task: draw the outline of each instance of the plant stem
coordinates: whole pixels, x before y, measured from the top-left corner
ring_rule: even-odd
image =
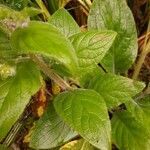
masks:
[[[83,10],[84,11],[87,16],[89,12],[89,9],[85,3],[85,2],[81,0],[77,0],[80,4],[82,6]]]
[[[82,146],[81,149],[82,150],[84,150],[87,143],[87,141],[84,141]]]
[[[148,27],[145,39],[143,48],[138,60],[136,66],[135,64],[134,72],[132,78],[132,79],[136,80],[137,79],[139,74],[142,67],[142,65],[144,62],[145,58],[149,52],[150,50],[150,42],[148,42],[148,33],[150,29],[150,20],[148,26]]]
[[[35,62],[45,75],[46,75],[56,83],[64,90],[72,90],[72,86],[71,88],[70,85],[58,75],[51,69],[49,67],[43,60],[41,57],[37,56],[32,54],[31,56],[30,54],[30,58]]]
[[[85,0],[85,2],[88,8],[90,9],[90,8],[92,4],[91,0]]]
[[[16,136],[18,132],[21,128],[22,126],[22,122],[21,124],[18,120],[13,127],[10,132],[7,136],[3,143],[4,145],[9,146],[12,142]]]
[[[24,124],[26,120],[29,116],[30,114],[25,115],[25,112],[31,104],[33,100],[32,98],[31,100],[26,107],[25,110],[20,117],[15,123],[8,134],[7,135],[2,143],[8,147],[10,146],[10,145],[15,139],[19,131],[20,131]]]
[[[43,16],[47,19],[51,16],[49,12],[44,4],[42,0],[36,0],[36,2],[39,6],[43,12]]]

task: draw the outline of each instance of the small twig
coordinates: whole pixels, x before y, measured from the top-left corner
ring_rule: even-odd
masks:
[[[145,39],[144,45],[141,53],[138,60],[136,65],[135,66],[132,78],[135,80],[137,79],[141,69],[142,65],[144,62],[145,58],[147,55],[150,49],[150,42],[148,42],[148,33],[150,29],[150,19],[149,22],[147,32]]]
[[[31,58],[38,66],[43,72],[45,75],[46,75],[56,83],[64,90],[72,90],[72,86],[71,88],[70,85],[58,75],[51,69],[49,67],[43,60],[41,57],[37,56],[32,54],[33,55],[30,55]]]
[[[3,140],[3,144],[7,145],[5,146],[10,146],[10,145],[16,136],[18,132],[22,126],[22,123],[20,121],[20,120],[16,122],[13,127],[9,133],[6,137],[4,141]]]
[[[43,12],[43,16],[48,20],[49,17],[51,16],[49,12],[44,4],[42,0],[36,0],[36,2],[39,6]]]
[[[84,1],[88,8],[90,9],[90,8],[92,4],[91,0],[86,0]]]
[[[108,72],[100,62],[98,65],[105,73],[109,73]]]
[[[85,14],[88,15],[89,11],[89,9],[85,2],[81,0],[77,0],[80,4]]]
[[[6,145],[8,148],[12,142],[13,142],[16,137],[16,136],[21,129],[25,121],[28,117],[30,114],[26,115],[23,114],[26,112],[23,112],[19,119],[18,119],[10,130],[9,132],[2,143]],[[33,99],[31,99],[31,100],[27,105],[25,109],[26,111],[27,107],[29,107],[32,102]]]
[[[148,32],[147,35],[144,35],[139,38],[138,37],[138,42],[142,40],[148,35],[149,36],[150,34],[150,32]]]
[[[15,59],[12,59],[10,60],[15,62],[15,64],[17,64],[21,62],[27,61],[31,58],[29,57],[25,57],[19,56],[19,57]]]
[[[16,145],[18,144],[13,143],[11,146],[12,149],[15,150],[22,150]]]
[[[84,150],[86,146],[87,142],[88,143],[85,139],[82,145],[81,150]]]

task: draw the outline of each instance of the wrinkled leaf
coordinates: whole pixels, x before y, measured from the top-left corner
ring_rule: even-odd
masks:
[[[121,150],[139,150],[143,149],[144,150],[148,150],[150,149],[150,145],[149,140],[150,142],[150,137],[143,126],[131,116],[131,114],[125,111],[126,112],[119,112],[114,115],[112,119],[112,136],[114,144]]]
[[[63,8],[62,8],[58,10],[51,16],[53,17],[50,17],[49,22],[50,23],[60,30],[62,34],[63,33],[66,37],[69,37],[75,34],[80,32],[80,28],[79,27],[71,15]]]
[[[110,123],[107,111],[106,105],[102,97],[96,92],[92,90],[76,89],[77,90],[62,93],[56,96],[54,100],[54,105],[57,113],[75,130],[84,138],[93,145],[102,150],[109,150],[111,149],[111,145],[110,134],[111,130]]]
[[[50,104],[43,116],[41,117],[39,121],[36,122],[33,132],[31,137],[30,146],[31,147],[35,149],[48,149],[59,146],[76,136],[76,133],[67,125],[64,122],[57,114],[54,109],[53,104]]]
[[[70,42],[64,37],[60,34],[58,30],[51,25],[49,24],[36,21],[33,21],[28,25],[29,26],[24,28],[18,29],[12,34],[11,42],[13,46],[13,48],[17,50],[19,54],[20,53],[25,54],[33,53],[42,54],[49,57],[50,58],[52,58],[62,63],[69,68],[71,72],[75,72],[77,65],[77,60],[75,52]]]
[[[5,137],[8,132],[11,128],[12,126],[17,120],[21,114],[28,103],[32,95],[36,93],[40,87],[41,83],[40,82],[40,73],[33,63],[29,62],[25,62],[25,63],[18,64],[17,68],[17,72],[16,76],[9,80],[5,81],[0,81],[0,91],[2,91],[1,95],[1,99],[0,106],[1,104],[0,111],[0,140]]]
[[[95,76],[92,80],[91,80],[89,84],[89,88],[93,89],[99,93],[104,99],[106,103],[108,108],[116,107],[117,106],[125,102],[132,100],[132,97],[141,92],[144,87],[144,84],[140,82],[134,81],[128,78],[116,75],[110,74],[103,74]]]
[[[118,34],[117,38],[116,38],[115,42],[109,52],[104,58],[102,62],[105,67],[108,71],[115,72],[123,72],[127,70],[135,60],[137,53],[137,35],[136,28],[132,14],[130,10],[127,5],[125,0],[94,0],[93,4],[92,5],[88,19],[88,27],[89,29],[108,30],[113,30],[117,32]]]
[[[70,38],[71,41],[73,45],[77,55],[80,69],[82,69],[78,72],[88,72],[91,68],[95,68],[95,64],[96,65],[100,62],[107,52],[111,46],[116,36],[116,33],[112,31],[105,31],[101,32],[95,31],[86,31],[88,32],[83,32],[75,35]]]

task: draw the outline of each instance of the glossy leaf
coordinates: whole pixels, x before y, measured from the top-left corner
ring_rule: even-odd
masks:
[[[63,33],[66,37],[69,37],[75,34],[80,32],[80,28],[79,27],[71,15],[63,8],[62,8],[58,10],[51,16],[53,17],[50,17],[49,22],[50,23],[60,30],[62,34]]]
[[[17,29],[12,35],[11,41],[14,49],[16,49],[18,52],[19,53],[25,54],[32,53],[42,54],[58,61],[68,67],[71,71],[71,72],[75,72],[77,65],[77,60],[75,52],[71,44],[67,39],[63,37],[63,35],[59,33],[59,32],[56,28],[49,24],[40,22],[32,21],[28,26],[28,27]]]
[[[108,71],[115,72],[123,72],[127,70],[135,60],[137,53],[137,33],[136,28],[132,14],[130,10],[127,5],[125,0],[94,0],[94,1],[91,8],[88,19],[88,27],[89,29],[108,30],[113,30],[117,32],[118,34],[117,38],[116,38],[115,42],[110,50],[107,54],[102,61],[104,66]]]
[[[56,96],[54,100],[54,105],[57,113],[76,131],[84,138],[93,145],[102,150],[107,150],[111,149],[111,145],[110,134],[111,130],[110,123],[107,111],[106,105],[102,97],[96,92],[92,90],[76,89],[77,90],[62,93]]]
[[[114,115],[112,119],[112,136],[114,144],[121,150],[142,150],[140,149],[149,150],[150,148],[150,136],[145,129],[139,122],[134,119],[131,114],[125,111],[126,112],[119,112]]]
[[[89,68],[91,68],[99,63],[108,51],[109,49],[112,45],[115,39],[116,35],[116,33],[112,31],[105,31],[101,32],[95,31],[86,31],[88,32],[83,32],[75,35],[70,38],[71,41],[73,45],[77,55],[79,63],[79,67],[85,71],[86,70],[87,72]]]
[[[41,117],[39,121],[36,122],[32,135],[31,134],[30,147],[31,147],[35,149],[50,149],[59,146],[76,136],[76,133],[67,125],[64,122],[57,114],[54,109],[53,104],[50,104],[43,116]]]
[[[132,97],[141,92],[144,87],[144,85],[143,83],[131,80],[131,79],[116,75],[110,74],[105,74],[101,75],[98,75],[93,78],[90,82],[89,84],[89,88],[93,89],[99,93],[104,99],[106,103],[108,108],[112,108],[117,106],[125,102],[132,100]]]
[[[6,81],[0,81],[0,91],[2,91],[3,92],[1,96],[2,96],[0,100],[1,100],[0,115],[0,140],[5,137],[8,132],[11,128],[12,126],[17,120],[24,110],[30,99],[32,95],[36,93],[40,87],[41,83],[40,82],[40,73],[39,71],[32,62],[26,62],[24,63],[18,64],[17,68],[17,72],[16,76],[9,80],[5,82]]]

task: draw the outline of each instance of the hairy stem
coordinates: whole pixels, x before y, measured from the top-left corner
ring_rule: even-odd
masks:
[[[43,60],[41,57],[34,55],[30,55],[31,59],[35,62],[45,75],[46,75],[56,83],[64,90],[70,90],[73,88],[71,87],[70,86],[70,85],[58,75],[51,69],[49,67]]]

